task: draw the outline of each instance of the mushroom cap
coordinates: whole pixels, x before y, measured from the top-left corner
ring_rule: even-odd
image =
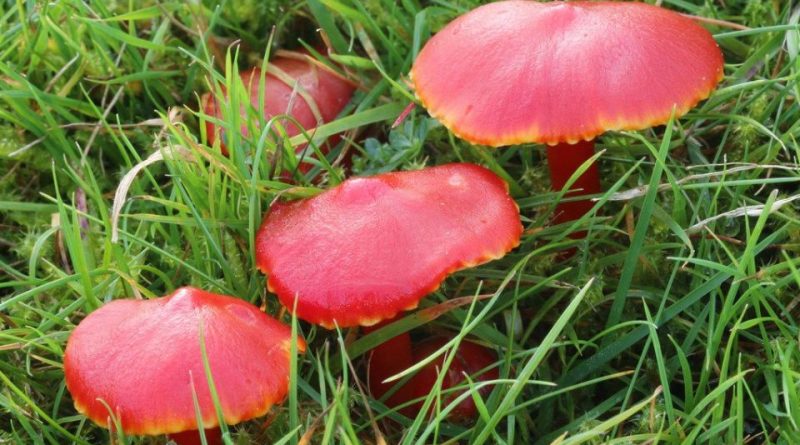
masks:
[[[477,381],[493,380],[499,378],[499,371],[497,367],[489,368],[497,359],[496,354],[491,350],[472,342],[465,340],[459,344],[454,357],[442,381],[441,389],[446,390],[466,383],[465,374]],[[424,399],[431,391],[444,365],[445,355],[442,354],[420,369],[401,387],[396,389],[385,401],[387,406],[395,407],[419,398],[419,401],[399,409],[407,417],[415,417],[422,408]],[[417,343],[413,348],[413,362],[404,364],[400,370],[390,370],[380,369],[384,364],[374,362],[371,357],[367,367],[369,389],[374,398],[381,398],[399,382],[383,384],[381,378],[394,374],[426,359],[446,344],[451,338],[434,336]],[[447,417],[453,421],[467,421],[476,417],[477,408],[473,399],[469,398],[459,403]],[[443,398],[443,405],[448,404],[457,397],[459,393],[452,393]],[[480,395],[485,396],[492,390],[490,386],[479,388]]]
[[[321,65],[302,59],[302,53],[297,53],[297,57],[277,57],[269,63],[272,69],[265,74],[264,89],[260,89],[261,68],[251,68],[239,74],[243,84],[249,92],[251,105],[258,111],[260,98],[264,96],[264,115],[267,120],[275,116],[285,114],[292,116],[306,130],[314,128],[335,118],[350,100],[355,88],[353,83]],[[202,107],[207,115],[222,119],[221,110],[217,101],[211,94],[205,94],[201,100]],[[214,144],[221,130],[213,123],[206,121],[207,138],[210,145]],[[300,128],[290,122],[284,122],[288,136],[300,134]],[[291,83],[275,74],[278,69],[298,84],[297,93]],[[228,153],[223,140],[219,142],[224,155]],[[241,131],[244,136],[248,134],[247,126],[243,124]],[[241,113],[245,117],[246,111],[243,106]]]
[[[464,340],[459,345],[440,387],[444,390],[458,386],[466,383],[466,375],[478,382],[492,380],[499,378],[499,371],[497,367],[489,368],[497,359],[497,355],[491,350],[472,342]],[[410,388],[406,393],[408,398],[399,402],[401,403],[416,399],[424,399],[431,391],[444,365],[445,357],[444,353],[419,370],[405,385]],[[414,347],[415,363],[422,361],[434,353],[448,342],[449,338],[439,337],[425,339]],[[450,420],[459,421],[467,421],[477,416],[477,408],[472,398],[467,398],[458,404],[449,415]],[[415,416],[424,403],[420,401],[404,409],[403,413],[409,416]],[[452,393],[443,398],[442,405],[448,404],[457,397],[459,393]],[[484,397],[491,392],[491,386],[484,386],[477,391]],[[487,370],[479,374],[478,373],[487,368]]]
[[[401,311],[415,308],[422,297],[435,290],[449,273],[499,258],[518,245],[522,230],[518,207],[508,194],[506,183],[492,172],[480,166],[465,163],[445,165],[416,171],[387,173],[365,178],[352,178],[313,198],[272,206],[256,237],[257,265],[268,277],[268,288],[278,296],[283,305],[292,310],[297,295],[296,315],[301,319],[330,328],[362,325],[367,326],[392,317]]]
[[[663,8],[636,2],[583,1],[542,3],[531,1],[512,0],[492,3],[477,8],[448,24],[425,45],[414,64],[411,73],[417,96],[430,113],[458,136],[473,143],[495,146],[534,142],[552,144],[590,140],[607,130],[637,130],[668,122],[674,106],[678,117],[707,97],[723,76],[723,57],[711,34],[689,18]]]
[[[192,393],[196,392],[204,427],[209,428],[219,425],[209,390],[200,347],[201,326],[212,376],[226,424],[233,424],[265,414],[273,404],[284,400],[288,390],[291,338],[290,328],[266,315],[253,305],[240,299],[184,287],[165,297],[149,300],[114,300],[87,316],[73,331],[68,341],[64,358],[64,369],[67,387],[72,395],[77,410],[102,426],[109,426],[110,408],[127,434],[152,436],[198,429]],[[298,338],[298,350],[303,351],[306,345]]]

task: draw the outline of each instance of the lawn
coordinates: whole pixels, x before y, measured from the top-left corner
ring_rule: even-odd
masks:
[[[408,74],[424,43],[450,21],[483,2],[476,0],[231,0],[219,4],[209,1],[0,0],[0,427],[0,444],[164,443],[166,439],[112,434],[77,412],[65,383],[63,357],[69,335],[87,315],[115,299],[152,299],[186,285],[247,300],[289,326],[308,344],[305,353],[294,356],[287,398],[264,417],[228,427],[223,435],[226,444],[341,443],[671,444],[800,443],[800,258],[800,166],[800,5],[790,0],[645,0],[697,18],[714,37],[725,57],[724,78],[709,98],[683,116],[645,131],[610,131],[597,139],[603,192],[595,195],[593,211],[573,222],[553,223],[553,210],[565,193],[551,190],[544,146],[531,144],[493,149],[460,140],[418,105],[398,121],[415,97]],[[454,273],[389,329],[366,332],[357,328],[326,329],[294,318],[270,291],[256,264],[256,231],[274,203],[313,197],[351,177],[420,169],[454,162],[479,163],[506,181],[520,212],[524,231],[519,246],[500,259]],[[406,330],[415,341],[441,334],[475,342],[496,353],[497,378],[481,398],[473,383],[461,383],[477,400],[477,418],[460,422],[446,416],[447,395],[435,388],[414,418],[370,396],[366,388],[366,359],[371,348]],[[336,119],[309,133],[287,136],[285,119],[265,122],[253,108],[238,113],[245,94],[239,71],[262,66],[284,50],[304,50],[343,73],[357,89]],[[202,94],[231,97],[217,118],[202,110]],[[312,149],[337,133],[331,152],[311,149],[299,160],[294,147],[312,140]],[[227,157],[210,137],[208,122],[226,128]],[[568,236],[577,229],[587,233],[582,239]]]

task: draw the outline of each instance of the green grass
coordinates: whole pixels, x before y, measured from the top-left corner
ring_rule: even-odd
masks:
[[[375,443],[379,435],[389,443],[654,443],[800,443],[800,258],[800,216],[795,199],[799,193],[800,117],[800,9],[789,0],[663,0],[662,5],[686,13],[747,26],[740,29],[709,25],[725,54],[725,79],[710,99],[668,126],[635,133],[608,133],[598,141],[604,189],[595,212],[572,224],[547,225],[558,194],[549,190],[542,147],[526,146],[496,150],[472,146],[455,138],[418,108],[394,131],[389,126],[413,96],[404,80],[423,43],[449,20],[477,4],[477,0],[332,0],[278,1],[232,0],[217,8],[211,2],[66,0],[58,2],[0,0],[0,409],[0,444],[110,443],[109,434],[74,411],[60,364],[69,333],[83,317],[110,299],[159,296],[185,284],[266,304],[267,312],[292,323],[265,288],[263,275],[254,268],[254,233],[273,200],[308,197],[341,181],[347,176],[462,161],[481,163],[509,181],[527,228],[520,247],[501,260],[455,274],[400,323],[357,339],[352,331],[331,332],[299,322],[295,328],[310,346],[297,360],[289,399],[270,413],[269,423],[250,421],[230,428],[231,443]],[[311,152],[315,169],[297,174],[293,145],[306,139],[245,138],[232,131],[230,158],[207,146],[197,101],[200,94],[225,87],[237,101],[244,97],[235,74],[279,48],[318,47],[317,28],[327,36],[339,64],[362,86],[341,118],[318,129],[313,140],[344,131],[346,141],[324,159]],[[480,419],[467,425],[447,422],[440,390],[426,399],[441,422],[407,418],[363,394],[364,352],[392,334],[407,330],[419,338],[443,331],[481,342],[497,351],[500,376],[490,396],[479,401]],[[134,178],[119,219],[119,242],[112,242],[112,200],[122,176],[161,147],[178,154],[145,168]],[[489,295],[430,319],[425,310],[449,299]],[[222,125],[238,130],[242,124],[236,102],[226,108]],[[254,112],[244,124],[280,132],[280,120],[262,123]],[[355,153],[351,174],[337,160],[342,149]],[[585,240],[567,238],[572,225],[589,231]],[[565,260],[558,255],[565,247],[577,247],[577,254]],[[129,443],[161,443],[164,439],[126,438]],[[294,172],[294,185],[280,181],[282,171]],[[749,215],[735,214],[752,205]]]

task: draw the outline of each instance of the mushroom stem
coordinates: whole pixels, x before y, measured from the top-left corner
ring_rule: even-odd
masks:
[[[172,433],[167,436],[178,445],[201,445],[202,443],[200,438],[200,434],[198,430],[191,430],[178,433]],[[206,444],[211,445],[222,445],[223,443],[221,436],[221,431],[219,427],[205,429]]]
[[[594,156],[594,141],[581,141],[574,145],[563,143],[547,147],[547,158],[550,171],[552,188],[557,192],[562,189],[576,170],[587,160]],[[570,187],[570,192],[566,193],[565,197],[569,197],[594,194],[601,191],[600,179],[597,164],[592,164]],[[554,223],[558,224],[578,219],[590,211],[594,204],[589,200],[582,200],[578,201],[564,202],[558,204],[555,210]],[[586,232],[577,232],[571,235],[574,238],[582,238]]]
[[[375,398],[380,398],[390,390],[398,382],[383,383],[385,379],[394,375],[408,368],[414,363],[413,358],[411,336],[406,332],[383,342],[372,350],[369,358],[368,373],[368,381],[370,390]],[[394,322],[399,316],[392,319],[383,321],[375,325],[363,328],[365,333],[370,333]],[[393,401],[406,398],[400,394],[404,388],[400,388],[385,401],[388,406],[394,406]]]

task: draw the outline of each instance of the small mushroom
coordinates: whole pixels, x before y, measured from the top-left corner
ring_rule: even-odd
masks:
[[[368,326],[393,317],[402,311],[416,308],[421,298],[437,289],[448,274],[499,258],[518,245],[522,230],[518,208],[508,193],[506,183],[488,169],[472,164],[461,163],[439,166],[416,171],[387,173],[365,178],[352,178],[313,198],[272,205],[256,237],[256,258],[258,267],[268,276],[267,286],[289,310],[296,306],[296,315],[302,319],[331,329],[335,327]]]
[[[594,154],[594,138],[608,130],[639,130],[667,122],[674,111],[680,117],[709,95],[723,76],[723,57],[711,34],[689,18],[666,9],[639,2],[581,1],[540,3],[532,1],[509,0],[496,2],[479,7],[458,18],[439,31],[422,49],[411,70],[414,90],[425,108],[455,134],[469,142],[497,147],[525,143],[548,143],[547,154],[553,188],[560,190],[577,168]],[[579,179],[568,196],[598,193],[601,189],[597,167],[593,165]],[[579,218],[593,206],[588,200],[561,204],[557,207],[555,221],[562,222]]]
[[[498,369],[492,366],[498,358],[492,350],[466,340],[460,343],[441,383],[442,392],[466,383],[466,376],[479,382],[497,379],[499,375]],[[441,355],[430,363],[424,366],[386,400],[386,404],[391,407],[402,405],[413,400],[419,400],[400,409],[400,413],[413,418],[422,408],[424,398],[431,392],[439,375],[443,370],[445,356]],[[370,390],[375,398],[380,398],[396,383],[384,384],[383,379],[398,372],[394,365],[370,360],[368,368]],[[413,359],[406,366],[423,361],[445,345],[450,339],[442,337],[431,337],[413,346]],[[474,401],[471,397],[460,402],[448,415],[449,419],[458,422],[465,422],[475,418],[477,414],[477,408]],[[447,405],[457,397],[459,393],[451,393],[442,398],[442,406]],[[485,397],[491,390],[491,386],[483,386],[477,391]]]
[[[219,441],[218,420],[205,371],[201,343],[202,339],[224,422],[231,425],[266,414],[273,404],[281,402],[288,392],[291,343],[290,329],[243,300],[185,286],[166,297],[149,300],[114,300],[87,316],[73,331],[68,341],[64,357],[64,369],[67,387],[73,398],[76,409],[100,426],[113,428],[112,415],[122,431],[130,435],[171,435],[182,444],[197,443],[199,427],[195,410],[195,396],[203,427],[216,432],[211,441]],[[298,351],[304,351],[305,343],[298,339]]]
[[[303,129],[308,130],[333,120],[350,100],[356,85],[322,64],[314,61],[305,53],[283,51],[281,55],[272,60],[264,77],[264,90],[259,89],[262,72],[259,68],[251,68],[239,74],[249,94],[251,104],[257,111],[262,97],[264,102],[264,116],[266,120],[278,115],[286,114],[295,119]],[[213,145],[219,139],[223,154],[228,154],[224,133],[218,126],[207,120],[206,128],[209,145]],[[218,119],[222,118],[220,106],[211,94],[205,94],[200,100],[205,113]],[[298,135],[301,129],[292,122],[284,123],[288,136]],[[302,163],[300,168],[304,173],[310,169],[311,164]],[[244,136],[248,134],[247,126],[243,124],[241,131]],[[328,143],[333,146],[338,139],[332,139]],[[246,116],[246,110],[242,107],[242,115]],[[306,146],[299,146],[299,152]]]

